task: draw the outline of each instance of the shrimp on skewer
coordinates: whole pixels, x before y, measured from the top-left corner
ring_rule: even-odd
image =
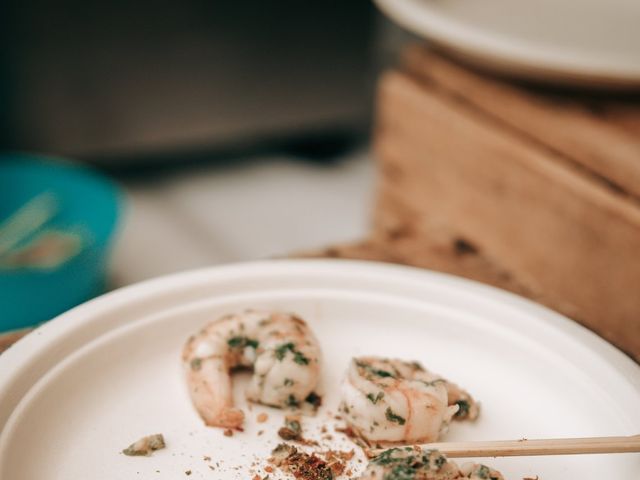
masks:
[[[182,359],[186,372],[188,389],[194,406],[207,425],[238,429],[243,425],[244,413],[233,405],[231,376],[230,371],[235,368],[253,368],[254,373],[246,393],[250,401],[276,407],[297,407],[306,401],[317,404],[320,399],[316,393],[319,378],[320,358],[321,354],[318,342],[305,322],[297,316],[287,313],[248,310],[242,313],[227,315],[214,321],[188,340],[183,350]]]
[[[445,433],[452,419],[475,419],[478,414],[478,406],[468,393],[444,379],[425,370],[419,363],[373,357],[361,357],[352,359],[345,379],[342,384],[342,400],[340,408],[347,422],[355,434],[371,443],[428,443],[436,440],[440,434]]]
[[[404,480],[408,479],[417,480],[505,480],[499,472],[484,465],[471,463],[463,465],[461,469],[456,463],[447,459],[443,454],[436,450],[422,450],[416,447],[391,448],[372,459],[359,480]]]

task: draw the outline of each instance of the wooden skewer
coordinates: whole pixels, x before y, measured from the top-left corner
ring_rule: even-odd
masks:
[[[553,439],[543,439],[500,441],[452,442],[433,443],[419,446],[423,449],[436,449],[449,457],[488,457],[511,456],[562,455],[587,454],[621,453],[640,452],[640,435],[632,436]],[[381,453],[384,449],[374,450],[375,455]]]

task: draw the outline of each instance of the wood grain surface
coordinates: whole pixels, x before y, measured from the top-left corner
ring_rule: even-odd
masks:
[[[415,232],[410,250],[415,251],[443,237],[453,242],[460,238],[473,247],[490,267],[484,271],[502,271],[510,280],[511,286],[503,284],[566,314],[614,343],[635,358],[640,359],[640,214],[640,138],[635,133],[640,115],[631,113],[635,104],[631,100],[623,110],[617,102],[613,111],[624,111],[623,122],[611,121],[593,113],[573,95],[559,102],[557,92],[549,94],[478,75],[419,47],[408,52],[404,66],[383,76],[379,88],[375,142],[380,174],[377,215],[404,217],[405,229]],[[597,99],[603,111],[607,111],[607,100]],[[393,204],[395,213],[382,213]],[[448,270],[433,260],[436,269]]]

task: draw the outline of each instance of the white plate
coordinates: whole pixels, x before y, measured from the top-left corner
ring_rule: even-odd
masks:
[[[636,0],[416,0],[375,0],[382,10],[404,27],[439,44],[481,66],[510,75],[557,83],[605,87],[640,87],[640,3]]]
[[[192,408],[184,386],[178,355],[185,339],[201,325],[223,313],[249,307],[281,308],[304,315],[315,331],[325,352],[325,405],[316,419],[304,421],[312,437],[321,424],[333,426],[328,410],[335,412],[337,384],[352,354],[376,354],[415,359],[467,387],[483,403],[483,413],[477,424],[455,424],[446,439],[494,439],[633,434],[640,431],[640,371],[637,365],[604,341],[562,316],[510,294],[450,276],[401,267],[356,262],[311,260],[266,262],[214,268],[166,277],[116,291],[76,308],[38,329],[0,356],[0,476],[3,480],[136,479],[186,479],[184,471],[192,470],[192,478],[247,479],[262,471],[261,464],[277,441],[275,431],[283,419],[281,411],[254,406],[245,433],[226,438],[219,429],[205,428]],[[537,475],[544,479],[638,479],[640,455],[617,455],[488,459],[511,479]],[[169,446],[150,457],[126,457],[118,452],[141,435],[163,432]],[[270,423],[256,424],[255,414],[268,410]],[[216,472],[211,472],[203,456],[210,456]],[[349,445],[339,434],[335,434],[337,445]],[[238,400],[241,396],[242,379],[236,383]]]

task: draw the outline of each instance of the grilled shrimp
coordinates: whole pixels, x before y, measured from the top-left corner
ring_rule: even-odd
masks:
[[[373,357],[362,357],[352,359],[345,379],[342,384],[342,395],[341,410],[347,423],[357,435],[372,443],[415,443],[435,441],[441,433],[445,433],[452,418],[461,419],[475,419],[479,413],[478,406],[468,393],[444,379],[425,370],[419,363]]]
[[[253,368],[253,375],[246,393],[248,400],[275,407],[298,407],[306,401],[317,405],[320,399],[316,392],[319,378],[320,358],[321,354],[318,342],[305,322],[297,316],[287,313],[248,310],[242,313],[227,315],[214,321],[188,340],[183,350],[182,357],[186,372],[188,387],[194,406],[207,425],[238,429],[243,425],[244,413],[233,405],[230,370],[239,367]]]
[[[406,479],[421,480],[505,480],[499,472],[481,464],[466,464],[461,468],[454,462],[447,459],[443,454],[436,450],[422,450],[414,447],[391,448],[372,459],[359,480],[402,480]]]

